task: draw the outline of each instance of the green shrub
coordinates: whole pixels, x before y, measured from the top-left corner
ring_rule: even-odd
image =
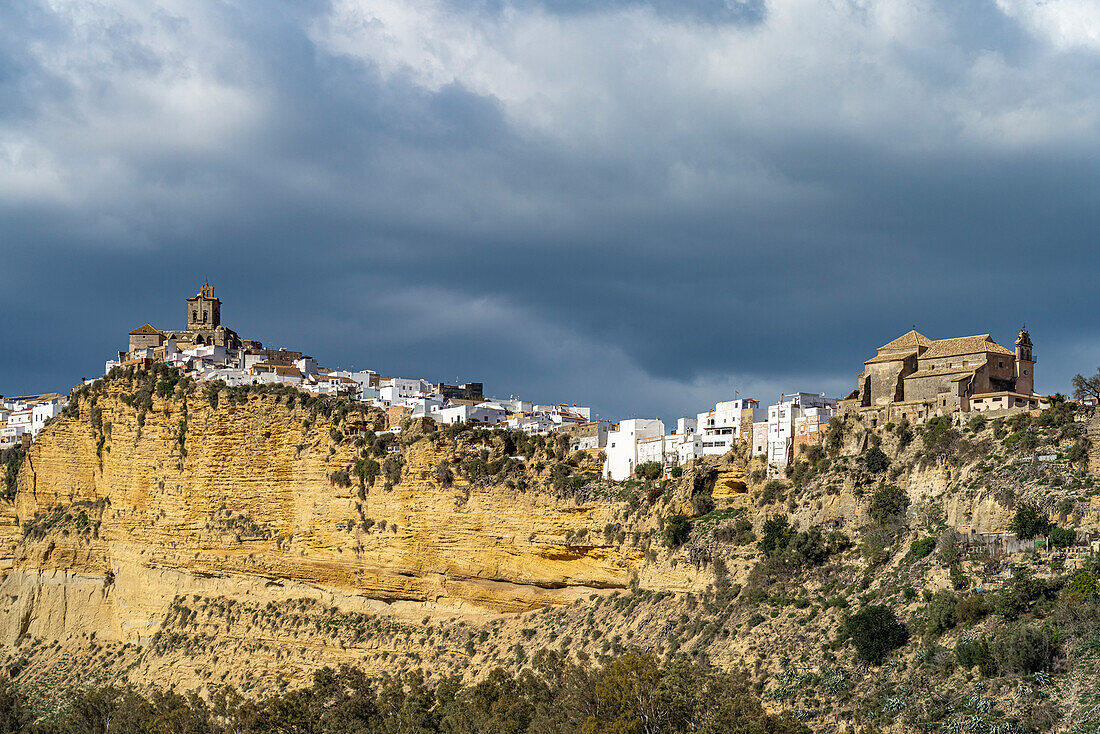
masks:
[[[674,478],[681,478],[684,472],[683,468],[679,466],[674,466],[670,471],[671,476]]]
[[[824,449],[830,455],[835,456],[840,450],[842,445],[844,433],[844,424],[838,417],[834,417],[829,420],[824,441]]]
[[[877,446],[873,446],[863,453],[861,460],[867,470],[873,473],[880,473],[886,470],[890,464],[890,460],[882,449]]]
[[[970,594],[959,599],[955,607],[955,619],[958,624],[973,625],[992,612],[992,606],[988,598],[980,594]]]
[[[985,417],[980,415],[975,415],[968,420],[967,427],[973,433],[979,433],[986,427],[987,421]]]
[[[780,480],[774,479],[767,482],[762,489],[759,500],[762,505],[770,504],[774,502],[783,500],[787,485]]]
[[[1025,502],[1018,506],[1009,527],[1020,539],[1027,539],[1045,535],[1050,531],[1052,525],[1046,514],[1041,511],[1037,504],[1030,502]]]
[[[937,636],[953,628],[956,624],[956,608],[958,600],[953,592],[945,590],[935,593],[926,608],[925,630],[929,634]]]
[[[689,516],[682,514],[677,514],[667,519],[663,532],[665,545],[671,548],[675,548],[679,546],[686,540],[690,533],[692,525]]]
[[[944,457],[950,454],[955,450],[959,437],[959,433],[952,426],[951,418],[947,416],[937,416],[927,421],[923,427],[922,438],[926,455],[930,457]]]
[[[1027,569],[1017,572],[996,597],[994,604],[995,611],[1006,620],[1016,619],[1020,615],[1032,611],[1039,603],[1053,599],[1060,590],[1062,583],[1059,579],[1044,580],[1035,578]]]
[[[1099,593],[1097,581],[1093,574],[1089,571],[1084,569],[1075,574],[1065,588],[1064,593],[1069,599],[1095,596]]]
[[[793,530],[790,526],[788,519],[785,515],[778,515],[768,518],[761,527],[761,538],[759,543],[761,551],[767,556],[773,555],[786,549],[793,535]]]
[[[651,461],[638,464],[635,469],[635,476],[642,479],[653,480],[659,479],[663,472],[663,467],[659,462]]]
[[[923,559],[931,554],[935,550],[936,544],[936,538],[929,536],[915,541],[910,545],[909,557],[915,560]]]
[[[1029,626],[1005,629],[990,643],[990,652],[998,670],[1003,673],[1020,675],[1034,673],[1049,667],[1057,651],[1057,645],[1050,635],[1044,630]]]
[[[1072,546],[1076,541],[1076,530],[1056,527],[1050,531],[1050,541],[1052,546],[1064,548]]]
[[[976,665],[983,676],[990,677],[997,673],[997,667],[990,650],[990,644],[984,640],[972,640],[958,643],[955,649],[956,658],[960,666],[966,669],[972,669]]]
[[[893,650],[903,646],[908,642],[909,636],[907,628],[898,621],[892,609],[882,605],[867,605],[845,622],[843,632],[850,641],[861,659],[875,665],[880,665]]]
[[[880,483],[873,494],[869,511],[869,516],[878,523],[885,524],[899,518],[905,512],[909,505],[909,498],[905,491],[896,485]]]
[[[1086,446],[1082,442],[1078,442],[1067,450],[1064,457],[1070,464],[1083,464],[1087,461],[1088,453]]]

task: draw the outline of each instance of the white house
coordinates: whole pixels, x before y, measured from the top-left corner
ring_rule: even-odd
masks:
[[[553,421],[559,424],[572,423],[583,423],[591,420],[591,408],[573,405],[568,405],[563,403],[555,405],[535,405],[533,409],[533,413],[546,415]]]
[[[782,467],[788,463],[791,445],[796,432],[796,425],[801,424],[804,429],[811,422],[816,426],[826,422],[835,415],[838,401],[820,394],[801,393],[781,394],[779,402],[768,407],[767,442],[764,453],[769,464]]]
[[[406,398],[420,398],[430,396],[434,391],[434,386],[422,379],[393,378],[386,378],[379,381],[378,393],[379,392],[378,400],[387,405],[406,405]]]
[[[631,477],[636,466],[640,463],[638,452],[638,442],[642,439],[664,436],[664,423],[658,419],[630,419],[620,421],[616,427],[608,433],[604,474],[607,478],[621,481]]]
[[[741,398],[736,400],[718,402],[713,409],[704,413],[699,413],[696,420],[696,430],[701,439],[700,446],[701,455],[723,455],[729,451],[742,436],[742,420],[746,418],[751,421],[762,420],[768,415],[765,410],[761,409],[759,401],[751,398]]]
[[[476,421],[485,424],[494,425],[506,423],[506,412],[498,406],[488,406],[484,404],[477,405],[456,405],[440,408],[431,412],[429,416],[438,422],[445,424]]]

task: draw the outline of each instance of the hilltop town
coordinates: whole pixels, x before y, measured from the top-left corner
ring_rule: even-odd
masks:
[[[670,432],[660,419],[593,420],[592,408],[565,403],[540,404],[512,396],[506,399],[485,397],[480,381],[451,385],[415,377],[386,377],[373,370],[329,369],[302,351],[265,349],[261,341],[243,338],[222,323],[222,301],[205,282],[194,296],[187,298],[184,329],[158,329],[147,322],[128,333],[127,349],[105,363],[105,375],[115,368],[164,364],[200,381],[221,382],[228,386],[286,384],[313,394],[344,396],[384,409],[394,425],[404,418],[429,418],[442,424],[469,422],[539,434],[560,432],[570,438],[572,450],[595,449],[605,453],[602,476],[616,481],[633,477],[639,466],[658,467],[664,472],[704,457],[719,457],[742,445],[755,457],[762,457],[777,476],[810,445],[820,444],[829,420],[850,415],[868,427],[900,422],[919,423],[939,415],[982,413],[994,417],[1049,408],[1049,398],[1034,392],[1036,362],[1029,333],[1021,329],[1011,350],[994,342],[989,334],[933,340],[913,329],[878,348],[855,379],[856,389],[844,399],[826,397],[824,393],[792,392],[767,405],[751,397],[717,402],[712,408],[678,420]],[[0,418],[0,444],[13,444],[22,434],[32,438],[45,422],[64,408],[64,398],[55,394],[6,399]]]

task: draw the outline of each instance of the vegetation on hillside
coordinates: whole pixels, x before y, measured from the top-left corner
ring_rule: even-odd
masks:
[[[10,683],[0,688],[0,731],[33,734],[80,734],[118,732],[133,734],[264,734],[283,731],[298,734],[398,733],[499,734],[677,734],[684,731],[705,734],[800,734],[810,730],[785,717],[767,714],[745,674],[718,672],[682,661],[662,662],[655,656],[630,651],[597,667],[581,666],[551,652],[538,655],[518,674],[498,668],[474,684],[450,677],[432,685],[417,673],[371,679],[355,668],[323,669],[315,674],[312,686],[252,700],[244,699],[231,689],[219,691],[210,701],[161,689],[145,695],[129,688],[107,686],[69,693],[58,710],[42,717]]]

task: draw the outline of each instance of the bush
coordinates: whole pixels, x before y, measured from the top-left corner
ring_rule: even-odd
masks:
[[[674,466],[670,471],[671,476],[674,478],[678,478],[682,477],[684,471],[682,467],[678,466]]]
[[[777,515],[766,519],[761,528],[760,550],[767,556],[773,555],[786,549],[793,535],[793,531],[785,515]]]
[[[950,591],[941,591],[934,594],[926,608],[925,630],[929,634],[937,636],[956,626],[956,608],[958,600],[955,594]]]
[[[760,504],[765,505],[778,501],[782,501],[787,487],[785,483],[776,479],[767,482],[761,490],[760,499]]]
[[[1026,502],[1018,506],[1009,528],[1013,532],[1021,539],[1027,539],[1045,535],[1049,532],[1052,526],[1046,514],[1041,511],[1037,504],[1030,502]]]
[[[977,433],[982,431],[986,426],[987,421],[986,418],[980,415],[975,415],[969,419],[967,426],[972,433]]]
[[[912,442],[913,436],[913,432],[910,424],[908,420],[904,418],[897,426],[895,430],[895,434],[898,440],[898,446],[899,450],[906,448]]]
[[[1045,631],[1034,627],[1017,627],[1003,631],[994,639],[990,646],[990,653],[999,671],[1009,674],[1031,674],[1049,667],[1057,650],[1056,644]]]
[[[867,605],[845,622],[843,630],[861,659],[875,665],[880,665],[893,650],[903,646],[908,642],[909,636],[907,628],[898,621],[892,609],[882,605]]]
[[[1086,463],[1088,456],[1088,452],[1086,447],[1082,442],[1078,442],[1066,451],[1065,458],[1070,464],[1082,464]]]
[[[868,471],[874,473],[880,473],[886,470],[890,464],[890,460],[882,449],[877,446],[874,446],[863,453],[862,458],[862,462]]]
[[[832,417],[829,421],[826,431],[824,446],[825,451],[830,455],[834,456],[839,453],[842,445],[844,433],[844,424],[838,417]]]
[[[915,560],[923,559],[931,554],[935,549],[937,541],[935,537],[929,536],[915,541],[910,545],[909,557]]]
[[[650,480],[655,480],[660,478],[663,472],[663,467],[659,462],[651,461],[638,464],[635,469],[635,476],[639,478]]]
[[[801,448],[801,454],[805,457],[806,461],[812,465],[824,458],[824,449],[819,444],[804,444]]]
[[[1056,579],[1044,580],[1035,578],[1028,570],[1023,570],[1014,575],[997,596],[994,607],[998,614],[1007,620],[1015,619],[1020,615],[1031,611],[1037,603],[1053,599],[1061,589],[1061,582]]]
[[[454,475],[451,469],[448,461],[444,458],[436,467],[434,471],[434,476],[440,487],[445,488],[450,488],[453,484]]]
[[[1055,527],[1050,531],[1050,541],[1052,546],[1057,547],[1064,548],[1072,546],[1076,541],[1076,531],[1072,529],[1068,529]]]
[[[977,623],[992,611],[992,605],[987,598],[979,594],[971,594],[958,600],[954,614],[956,623],[970,625]]]
[[[997,671],[996,664],[991,654],[989,643],[983,639],[965,642],[959,642],[955,648],[956,658],[961,667],[968,669],[978,666],[982,675],[989,677],[995,675]]]
[[[664,530],[664,540],[666,545],[670,548],[675,548],[681,545],[687,538],[691,530],[691,522],[689,517],[683,514],[679,514],[670,517],[666,522]]]
[[[926,422],[922,432],[922,438],[926,455],[930,457],[945,457],[954,451],[960,434],[952,426],[951,418],[947,416],[938,416]]]
[[[1088,571],[1083,569],[1073,576],[1065,588],[1064,593],[1069,598],[1078,598],[1095,596],[1099,593],[1097,581],[1093,574]]]
[[[788,547],[792,550],[801,566],[817,566],[822,564],[829,558],[830,552],[820,527],[814,526],[805,531],[798,533],[791,539]]]
[[[909,505],[909,499],[904,490],[893,484],[881,483],[873,494],[869,511],[869,516],[878,523],[885,524],[894,520],[903,515]]]

